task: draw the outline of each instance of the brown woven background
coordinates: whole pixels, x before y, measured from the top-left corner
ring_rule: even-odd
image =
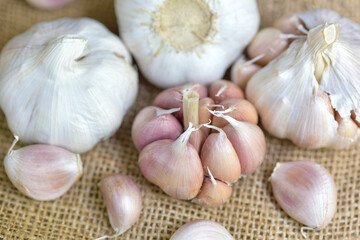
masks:
[[[112,232],[107,217],[106,210],[97,184],[103,176],[111,172],[117,172],[126,174],[135,180],[140,187],[143,195],[143,209],[138,223],[117,239],[168,239],[182,225],[194,219],[209,219],[224,225],[236,239],[302,239],[300,232],[300,225],[285,214],[276,203],[272,194],[270,185],[267,181],[277,161],[290,161],[308,159],[324,165],[332,174],[338,188],[338,208],[332,223],[323,231],[309,232],[310,239],[360,239],[359,205],[360,195],[360,147],[342,151],[326,150],[304,150],[296,147],[287,141],[278,140],[267,135],[267,152],[265,161],[256,173],[235,184],[231,201],[216,209],[204,208],[188,202],[172,199],[142,177],[137,164],[138,153],[132,143],[130,133],[132,120],[140,109],[150,104],[159,90],[142,80],[138,99],[127,115],[120,130],[110,139],[97,145],[93,150],[82,156],[84,164],[84,175],[69,192],[55,201],[41,202],[32,200],[22,195],[12,186],[5,173],[2,163],[0,167],[0,239],[92,239]],[[69,6],[61,10],[49,12],[37,10],[30,7],[22,0],[0,0],[0,49],[10,39],[38,22],[52,20],[62,17],[91,17],[103,22],[111,31],[118,32],[113,7],[113,0],[77,0]],[[276,18],[288,13],[323,7],[333,8],[345,16],[360,22],[360,1],[356,0],[296,0],[258,0],[262,19],[262,26],[267,26]],[[13,139],[8,129],[4,115],[0,113],[0,158],[3,159]]]

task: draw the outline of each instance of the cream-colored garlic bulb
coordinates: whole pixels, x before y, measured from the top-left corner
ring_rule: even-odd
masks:
[[[70,3],[75,0],[26,0],[29,4],[37,8],[42,9],[50,10],[60,8]]]
[[[128,47],[135,57],[140,68],[149,81],[159,87],[166,88],[189,82],[198,82],[205,84],[221,79],[227,68],[239,55],[255,34],[259,25],[259,14],[255,0],[223,0],[219,1],[207,0],[151,0],[147,1],[139,0],[115,0],[115,6],[121,35]]]
[[[197,220],[188,223],[179,228],[170,239],[171,240],[227,240],[235,240],[230,234],[224,227],[217,223],[209,220]]]
[[[83,172],[82,167],[82,163],[79,155],[58,147],[49,145],[42,145],[40,144],[27,146],[14,151],[13,148],[18,139],[17,137],[10,149],[4,160],[4,164],[7,175],[16,188],[21,192],[27,196],[34,199],[43,201],[56,199],[66,193],[77,180],[81,177]]]
[[[329,172],[322,166],[313,162],[307,161],[294,161],[296,162],[278,163],[276,166],[269,180],[270,180],[276,200],[284,211],[296,220],[312,229],[322,229],[330,222],[336,211],[337,199],[337,193],[335,184],[333,179]]]
[[[100,22],[87,18],[72,19],[65,18],[50,22],[46,22],[37,24],[22,34],[12,39],[3,49],[0,58],[0,104],[6,116],[9,127],[13,134],[19,136],[22,141],[44,143],[64,147],[74,152],[81,153],[89,150],[99,141],[111,136],[121,124],[124,115],[135,99],[137,92],[138,78],[137,73],[131,65],[131,57],[119,38],[108,30]]]
[[[247,97],[255,106],[259,113],[264,128],[277,137],[289,139],[299,146],[310,148],[328,147],[333,148],[343,148],[351,146],[359,138],[359,129],[353,134],[344,134],[344,125],[338,126],[342,119],[349,119],[354,111],[354,120],[360,121],[360,84],[358,80],[360,73],[360,43],[360,25],[340,16],[331,10],[320,9],[303,13],[296,14],[304,24],[304,29],[309,29],[306,38],[297,39],[290,45],[288,49],[253,76],[248,83],[246,90]],[[336,112],[340,115],[340,119],[335,119]],[[346,127],[356,126],[352,124]]]

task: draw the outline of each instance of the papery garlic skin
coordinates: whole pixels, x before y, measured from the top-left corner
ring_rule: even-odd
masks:
[[[98,239],[108,238],[112,238],[120,235],[129,229],[133,225],[134,225],[139,218],[141,212],[142,206],[142,198],[140,190],[136,183],[132,179],[125,175],[121,174],[112,174],[102,179],[99,184],[107,209],[111,226],[115,230],[115,234],[112,236],[105,236]]]
[[[12,39],[3,49],[0,58],[0,104],[6,116],[9,127],[13,134],[19,136],[22,141],[43,143],[60,146],[75,152],[80,153],[88,151],[100,140],[110,137],[119,127],[126,112],[134,101],[137,93],[138,83],[137,73],[131,65],[131,57],[118,37],[107,30],[105,26],[94,20],[86,18],[72,19],[65,18],[50,22],[45,22],[37,24],[22,34]]]
[[[217,223],[209,220],[197,220],[188,223],[179,228],[169,240],[188,240],[192,239],[201,240],[235,240],[230,234],[224,227]]]
[[[352,111],[354,111],[358,120],[360,116],[360,85],[357,80],[360,75],[360,61],[358,50],[360,35],[360,26],[348,19],[340,17],[337,13],[326,9],[304,12],[297,15],[309,30],[306,38],[295,40],[286,51],[254,75],[250,80],[246,89],[247,98],[254,104],[258,111],[265,129],[276,137],[289,139],[297,145],[308,148],[320,148],[324,147],[335,148],[347,148],[354,144],[358,139],[360,131],[353,138],[343,137],[339,132],[339,127],[334,115],[335,110],[342,118],[346,119],[350,117]]]
[[[80,156],[58,147],[49,145],[42,145],[32,145],[21,148],[17,150],[10,150],[4,160],[4,165],[7,175],[16,188],[25,195],[36,200],[44,201],[56,199],[66,193],[71,187],[82,175],[83,171]]]
[[[330,222],[336,211],[337,197],[336,187],[333,179],[329,172],[322,166],[313,162],[307,161],[295,161],[297,162],[278,163],[269,179],[272,185],[274,195],[281,208],[294,219],[305,225],[314,229],[322,229]]]
[[[234,61],[256,33],[259,25],[259,14],[255,0],[224,0],[220,1],[202,0],[151,0],[147,1],[137,0],[115,0],[115,7],[121,35],[127,46],[134,55],[141,70],[149,81],[159,87],[166,88],[189,82],[199,82],[205,85],[221,78],[230,64]]]
[[[60,8],[70,3],[75,0],[26,0],[29,4],[37,8],[50,10]]]

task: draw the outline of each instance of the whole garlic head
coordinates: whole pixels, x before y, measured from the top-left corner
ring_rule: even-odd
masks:
[[[288,49],[253,76],[248,83],[246,90],[247,97],[256,107],[260,115],[263,125],[269,132],[277,137],[289,139],[299,146],[310,148],[328,147],[333,148],[345,148],[350,146],[358,139],[359,133],[358,127],[353,128],[360,119],[360,85],[358,79],[360,75],[360,25],[340,16],[331,10],[321,9],[296,15],[309,31],[306,37],[295,40]],[[340,117],[335,117],[338,113]]]
[[[259,14],[255,0],[153,0],[115,0],[115,6],[121,35],[129,49],[134,55],[141,70],[149,81],[159,87],[166,88],[190,82],[198,82],[202,84],[206,84],[222,78],[225,71],[250,41],[257,31],[259,24]]]
[[[112,135],[121,124],[123,116],[134,101],[137,93],[138,83],[137,73],[131,65],[131,57],[119,38],[107,30],[105,26],[94,20],[86,18],[74,19],[65,18],[50,22],[46,22],[37,24],[22,34],[12,39],[3,49],[0,58],[0,104],[6,116],[9,127],[13,134],[19,136],[21,140],[28,142],[35,142],[61,146],[74,152],[81,153],[90,149],[99,141]]]

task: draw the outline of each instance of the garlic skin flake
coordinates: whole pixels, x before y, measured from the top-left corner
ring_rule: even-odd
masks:
[[[297,145],[308,148],[320,148],[324,147],[335,148],[348,148],[358,140],[360,130],[352,134],[343,134],[342,129],[334,117],[337,112],[342,119],[350,119],[352,111],[356,114],[353,120],[360,121],[360,85],[358,79],[360,75],[360,59],[359,55],[360,25],[348,19],[343,18],[333,11],[324,9],[297,14],[309,31],[306,38],[295,39],[287,50],[254,75],[250,80],[246,89],[247,98],[254,104],[259,113],[264,127],[268,131],[276,137],[289,139]]]
[[[192,239],[197,240],[235,240],[230,234],[224,227],[217,223],[209,220],[197,220],[188,223],[179,228],[169,240],[188,240]]]
[[[121,35],[125,43],[136,59],[142,72],[149,81],[158,87],[167,88],[190,82],[198,82],[205,85],[222,78],[227,68],[239,55],[255,34],[259,25],[259,14],[255,0],[176,0],[115,0],[115,7]]]
[[[6,116],[9,127],[13,134],[19,136],[22,141],[42,143],[60,146],[68,149],[73,152],[80,153],[88,151],[100,140],[110,137],[119,127],[126,112],[135,100],[138,86],[138,75],[131,65],[131,57],[119,38],[108,30],[100,22],[87,18],[72,19],[64,18],[51,22],[45,22],[37,24],[25,32],[12,39],[3,49],[0,58],[0,104]]]
[[[337,196],[336,186],[332,177],[326,169],[320,165],[309,161],[294,161],[296,162],[278,163],[269,179],[272,185],[274,195],[281,208],[290,216],[301,223],[313,229],[322,229],[330,222],[336,212]]]
[[[44,201],[56,199],[66,193],[71,187],[82,175],[83,171],[80,156],[58,147],[49,145],[43,145],[39,144],[26,146],[17,150],[12,150],[16,140],[4,159],[4,165],[7,175],[16,188],[25,195],[36,200]]]

